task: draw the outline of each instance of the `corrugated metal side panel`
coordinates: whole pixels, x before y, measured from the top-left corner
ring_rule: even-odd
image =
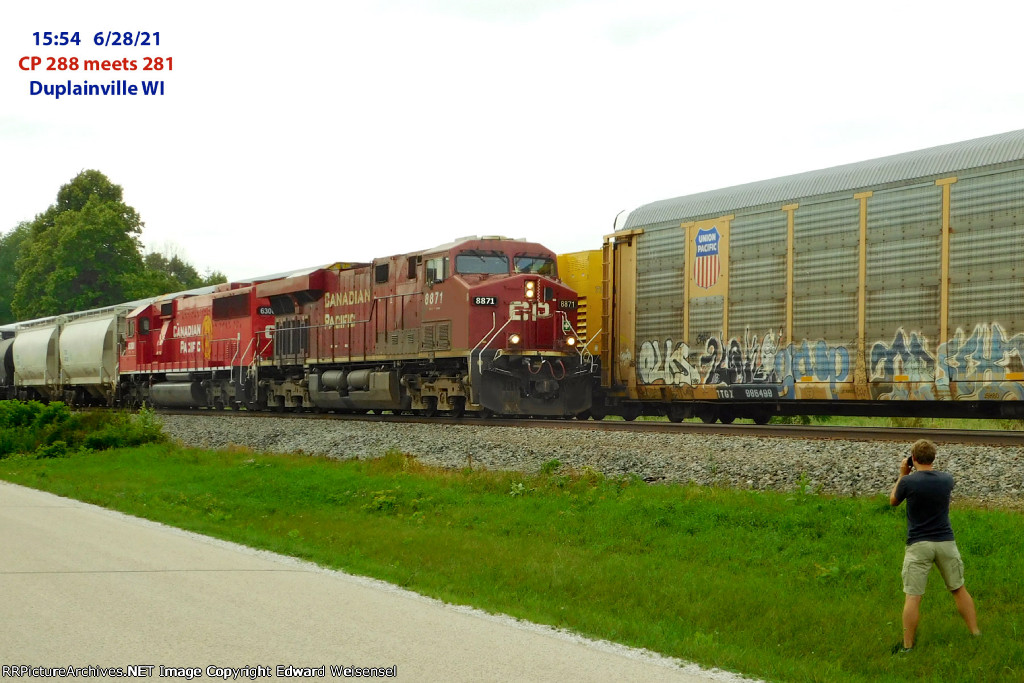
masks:
[[[686,232],[678,226],[663,229],[646,231],[637,238],[637,343],[650,340],[681,340],[683,336],[683,322],[686,252]]]
[[[724,309],[724,298],[720,296],[710,296],[691,299],[689,305],[689,326],[690,336],[689,345],[690,353],[688,359],[694,369],[700,366],[700,357],[705,351],[705,345],[709,338],[722,338],[722,321]]]
[[[785,326],[787,234],[787,214],[781,210],[738,216],[731,222],[730,235],[729,323],[731,336],[743,336],[748,331],[759,334]]]
[[[951,187],[950,284],[949,325],[951,335],[959,327],[969,335],[977,324],[997,322],[1011,335],[1024,330],[1024,314],[1021,303],[1024,298],[1024,266],[1021,261],[1024,250],[1024,169],[961,179]]]
[[[794,215],[794,290],[793,333],[794,341],[824,339],[832,346],[854,344],[857,336],[857,307],[860,203],[851,197],[844,200],[799,206]]]
[[[891,340],[901,327],[907,332],[919,332],[931,339],[937,339],[939,334],[942,228],[942,187],[930,184],[876,193],[868,199],[865,333],[868,342]]]
[[[631,212],[622,229],[630,229],[666,221],[690,221],[719,214],[736,212],[745,208],[800,201],[806,198],[840,192],[852,192],[864,188],[950,174],[963,170],[1024,160],[1024,129],[855,163],[659,201],[644,205]]]

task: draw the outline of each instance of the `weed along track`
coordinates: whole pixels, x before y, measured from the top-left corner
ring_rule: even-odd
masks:
[[[468,420],[424,423],[413,418],[369,419],[310,419],[318,416],[287,416],[271,419],[252,415],[161,414],[166,433],[186,446],[217,448],[233,446],[268,452],[303,453],[341,459],[378,457],[392,450],[412,455],[424,463],[451,469],[470,467],[533,473],[545,468],[581,471],[587,467],[608,477],[625,476],[660,483],[690,483],[746,489],[817,492],[842,495],[873,496],[887,493],[910,444],[925,430],[887,430],[877,439],[864,430],[847,433],[834,427],[818,427],[734,425],[722,426],[658,423],[585,423],[585,428],[574,421],[498,421]],[[988,433],[980,433],[983,443],[961,443],[961,431],[927,436],[941,443],[944,468],[957,478],[956,498],[993,506],[1024,509],[1024,445],[1001,445]],[[1010,432],[1011,443],[1021,444],[1020,436]]]

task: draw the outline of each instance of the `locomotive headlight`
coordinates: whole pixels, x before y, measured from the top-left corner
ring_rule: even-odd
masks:
[[[525,284],[525,294],[526,298],[530,299],[535,298],[536,294],[536,282],[532,281],[527,281]]]
[[[508,336],[508,340],[509,344],[513,346],[519,345],[521,341],[521,338],[519,334],[514,333]]]
[[[566,338],[566,343],[568,346],[573,347],[576,345],[577,341],[578,340],[574,337],[571,336]]]

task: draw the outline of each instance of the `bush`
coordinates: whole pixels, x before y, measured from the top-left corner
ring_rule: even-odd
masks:
[[[67,453],[67,443],[59,440],[54,442],[54,443],[39,447],[34,454],[36,458],[49,458],[66,457]]]
[[[71,451],[82,447],[95,450],[134,446],[166,440],[153,411],[144,409],[137,415],[112,411],[97,411],[73,414],[63,402],[53,402],[45,405],[39,402],[0,401],[0,458],[19,453],[33,453],[38,457],[62,457]]]

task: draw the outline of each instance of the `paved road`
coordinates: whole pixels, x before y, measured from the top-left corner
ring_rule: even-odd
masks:
[[[239,681],[258,673],[277,673],[277,665],[320,668],[331,678],[330,666],[396,667],[398,681],[707,681],[740,680],[728,674],[707,672],[611,644],[595,643],[540,627],[443,604],[382,583],[322,569],[300,561],[199,536],[38,491],[0,482],[0,665],[63,667],[154,665],[153,678],[159,677],[160,667],[199,667],[205,680],[217,673],[205,667],[267,666],[267,670],[242,671]]]

